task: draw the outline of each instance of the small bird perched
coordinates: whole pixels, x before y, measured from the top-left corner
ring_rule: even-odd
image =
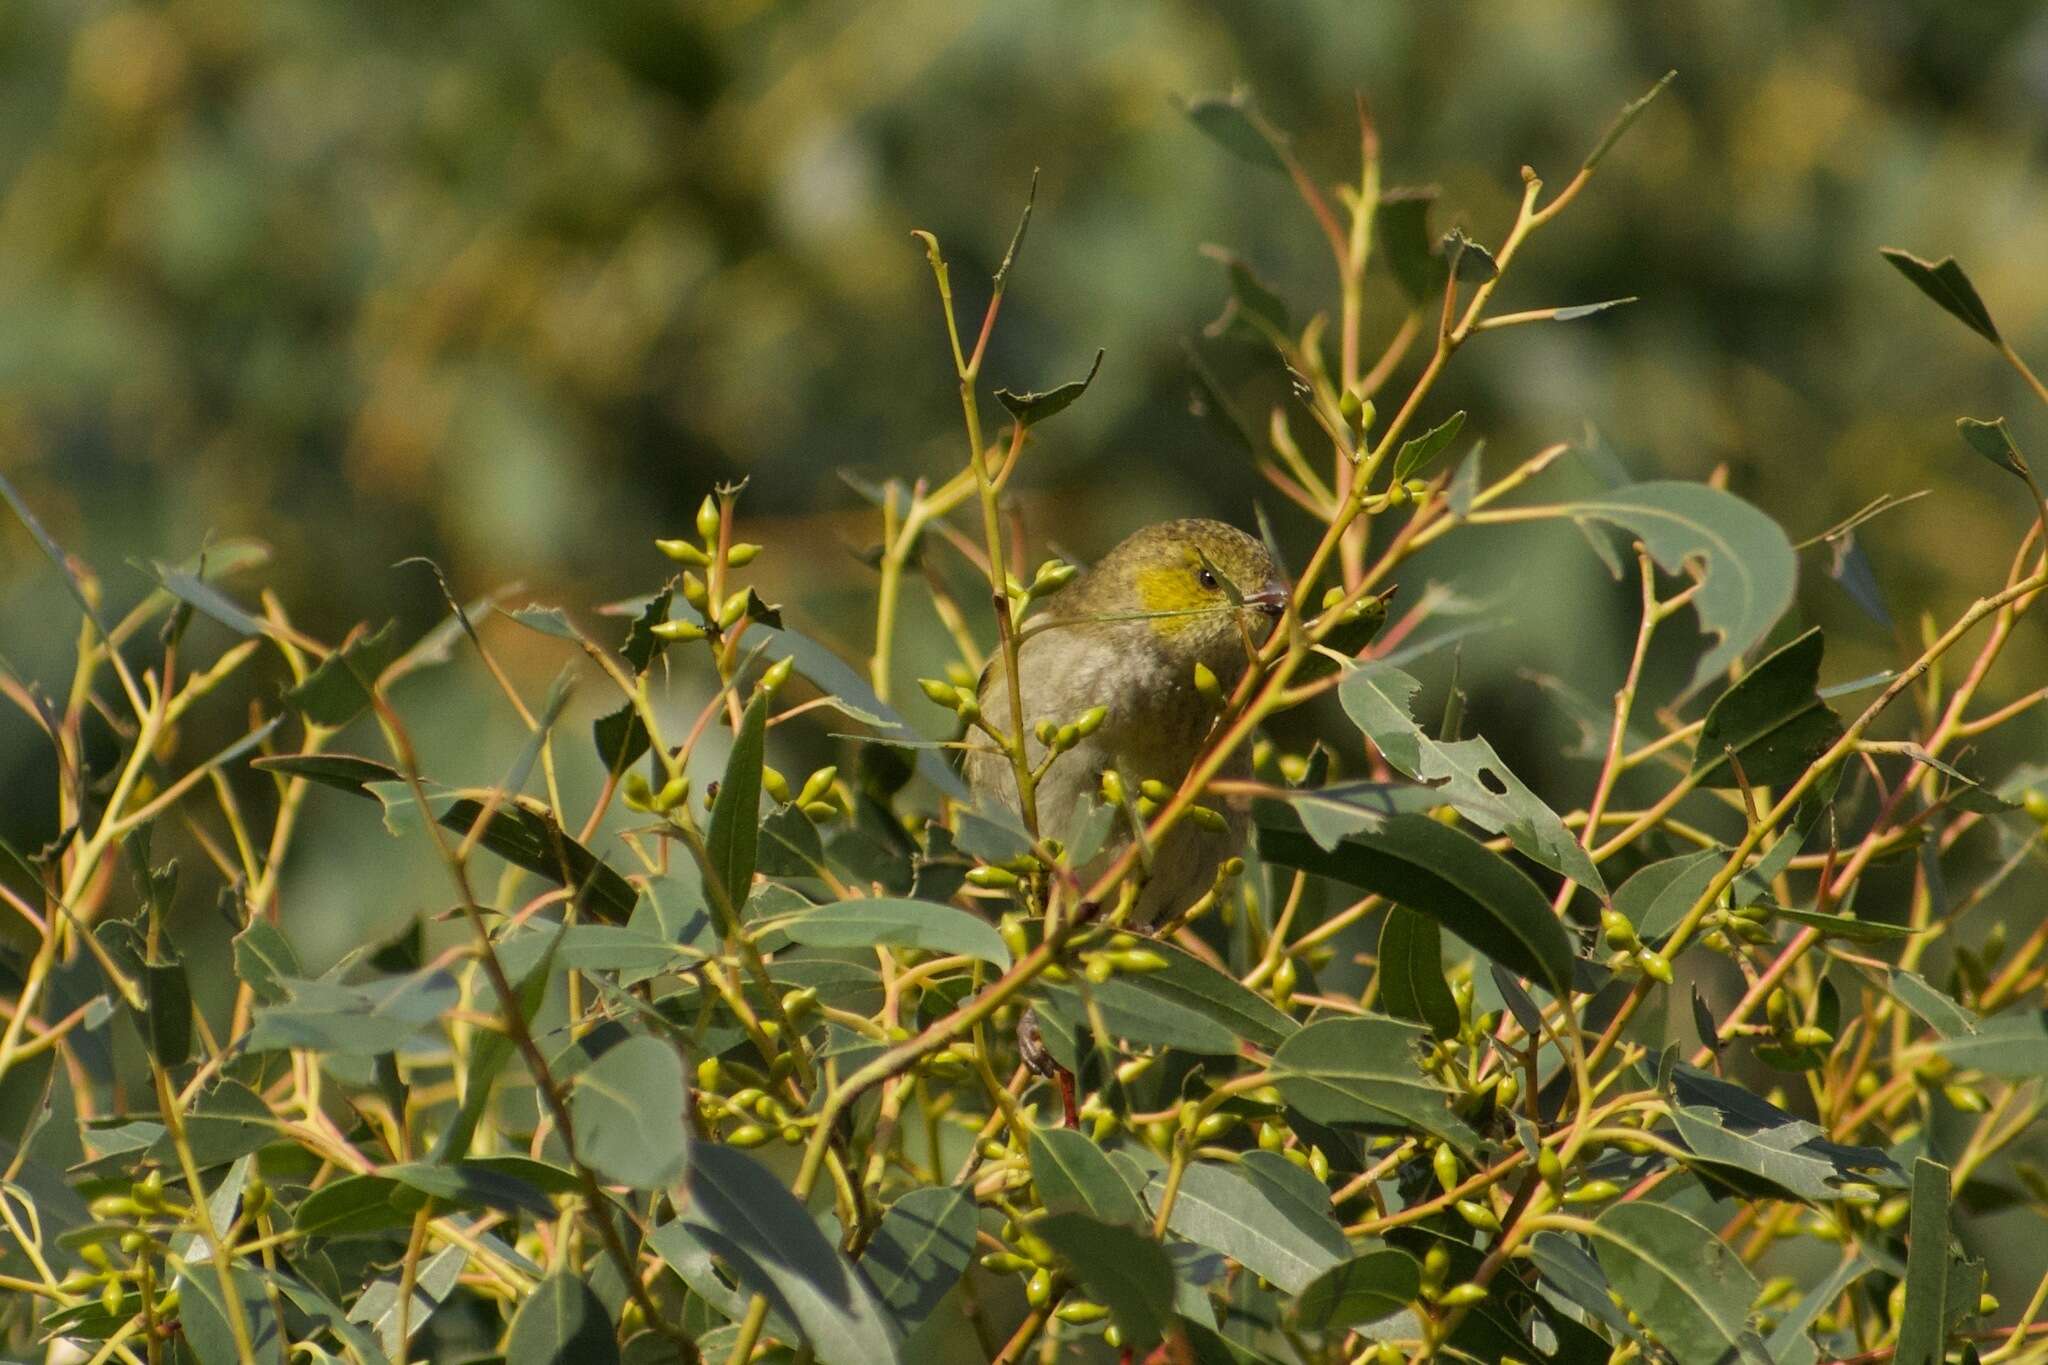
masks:
[[[1114,768],[1132,793],[1148,778],[1177,788],[1197,757],[1220,708],[1196,686],[1197,665],[1207,669],[1226,695],[1236,684],[1287,602],[1287,589],[1270,554],[1258,540],[1220,521],[1190,518],[1157,524],[1132,534],[1055,598],[1044,616],[1027,621],[1018,659],[1018,678],[1027,734],[1046,721],[1065,726],[1098,705],[1108,711],[1100,726],[1055,758],[1034,788],[1040,830],[1056,836],[1065,830],[1079,797],[1097,792],[1105,770]],[[1224,831],[1209,830],[1183,819],[1152,852],[1151,869],[1128,922],[1145,927],[1184,909],[1208,891],[1220,864],[1243,849],[1247,823],[1242,809],[1230,808]],[[1008,758],[985,750],[968,754],[965,772],[978,800],[1020,809],[1014,773]],[[978,694],[982,714],[998,731],[1011,731],[1011,700],[1003,663],[996,658],[984,673]],[[1249,752],[1239,751],[1219,775],[1248,776]],[[1097,875],[1125,846],[1112,843],[1082,874]],[[1026,750],[1034,767],[1046,757],[1044,743],[1029,737]]]

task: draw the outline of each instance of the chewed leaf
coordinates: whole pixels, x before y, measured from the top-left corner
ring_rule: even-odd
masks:
[[[1640,539],[1655,562],[1668,573],[1679,573],[1690,558],[1703,564],[1703,582],[1693,602],[1704,631],[1720,639],[1698,662],[1686,691],[1692,693],[1723,672],[1763,637],[1791,603],[1797,575],[1796,555],[1780,526],[1752,505],[1728,493],[1700,484],[1660,481],[1626,486],[1554,509],[1560,515],[1615,524]]]
[[[997,389],[994,394],[998,400],[1022,426],[1029,427],[1054,415],[1068,407],[1084,393],[1098,373],[1105,353],[1098,349],[1088,374],[1082,379],[1066,383],[1047,391],[1019,393],[1006,389]]]
[[[1988,341],[1998,344],[2001,340],[1997,327],[1974,286],[1952,255],[1936,261],[1924,260],[1900,249],[1880,247],[1880,254],[1912,283],[1942,308]]]

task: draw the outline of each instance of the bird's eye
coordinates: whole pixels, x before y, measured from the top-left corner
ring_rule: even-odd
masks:
[[[1217,590],[1219,584],[1215,575],[1209,568],[1202,568],[1198,573],[1198,580],[1202,588],[1211,591]]]

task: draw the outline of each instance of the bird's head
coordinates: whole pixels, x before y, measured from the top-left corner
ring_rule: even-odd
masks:
[[[1103,558],[1088,575],[1090,610],[1139,622],[1176,663],[1204,662],[1222,678],[1233,678],[1243,671],[1246,632],[1254,643],[1262,642],[1284,609],[1289,592],[1272,557],[1260,541],[1227,524],[1205,518],[1162,522],[1134,533]]]

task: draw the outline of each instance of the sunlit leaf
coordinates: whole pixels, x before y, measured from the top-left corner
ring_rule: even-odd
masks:
[[[1708,1228],[1675,1207],[1644,1201],[1612,1205],[1593,1222],[1598,1262],[1622,1299],[1681,1365],[1723,1365],[1732,1360],[1760,1360],[1760,1350],[1748,1343],[1747,1315],[1759,1288],[1747,1265]]]
[[[1460,410],[1421,436],[1405,441],[1396,452],[1392,478],[1395,483],[1402,483],[1412,477],[1420,477],[1456,438],[1464,425],[1466,413]]]
[[[793,942],[824,948],[869,947],[883,945],[965,955],[1008,969],[1013,958],[993,925],[979,915],[954,907],[909,900],[881,898],[839,901],[768,921],[765,925],[788,935]]]
[[[1317,1332],[1337,1330],[1380,1319],[1405,1308],[1420,1293],[1420,1266],[1404,1252],[1390,1249],[1371,1252],[1336,1265],[1305,1286],[1289,1311],[1298,1330]]]
[[[688,1154],[689,1098],[681,1059],[673,1047],[652,1037],[634,1036],[612,1047],[577,1077],[570,1109],[578,1139],[578,1156],[611,1180],[639,1189],[661,1189],[680,1177]]]
[[[1105,1223],[1080,1213],[1057,1213],[1036,1220],[1030,1228],[1062,1258],[1090,1297],[1106,1306],[1129,1345],[1143,1349],[1158,1343],[1171,1320],[1174,1291],[1173,1266],[1164,1249],[1147,1235],[1116,1224]]]
[[[746,710],[736,734],[714,805],[706,845],[709,863],[707,873],[723,888],[731,906],[744,905],[755,873],[760,819],[760,802],[768,695],[764,692],[757,694]]]
[[[1171,1229],[1181,1236],[1230,1258],[1290,1293],[1298,1293],[1315,1278],[1348,1256],[1350,1247],[1328,1210],[1328,1192],[1311,1176],[1273,1153],[1251,1152],[1239,1167],[1201,1161],[1187,1166],[1168,1218]],[[1154,1199],[1162,1197],[1164,1176],[1156,1177],[1150,1191]]]
[[[1081,1212],[1105,1222],[1136,1226],[1144,1219],[1144,1209],[1100,1147],[1082,1133],[1064,1128],[1038,1128],[1031,1131],[1028,1146],[1033,1180],[1044,1208],[1051,1212]]]
[[[1061,412],[1082,396],[1098,374],[1105,354],[1099,348],[1088,372],[1083,378],[1065,383],[1044,392],[1017,392],[1004,388],[995,389],[995,397],[1021,426],[1030,427]]]
[[[1319,1123],[1389,1128],[1417,1127],[1469,1151],[1476,1136],[1450,1109],[1451,1093],[1423,1075],[1417,1053],[1429,1036],[1421,1027],[1382,1016],[1329,1017],[1309,1024],[1280,1047],[1273,1056],[1274,1080],[1286,1102]]]
[[[974,1199],[963,1190],[946,1186],[931,1186],[909,1190],[892,1204],[861,1254],[860,1268],[906,1337],[920,1327],[964,1275],[975,1251],[976,1220]]]
[[[1948,1312],[1947,1297],[1950,1253],[1950,1168],[1924,1156],[1914,1161],[1908,1227],[1908,1246],[1904,1304],[1894,1358],[1898,1365],[1939,1365],[1944,1358]]]

